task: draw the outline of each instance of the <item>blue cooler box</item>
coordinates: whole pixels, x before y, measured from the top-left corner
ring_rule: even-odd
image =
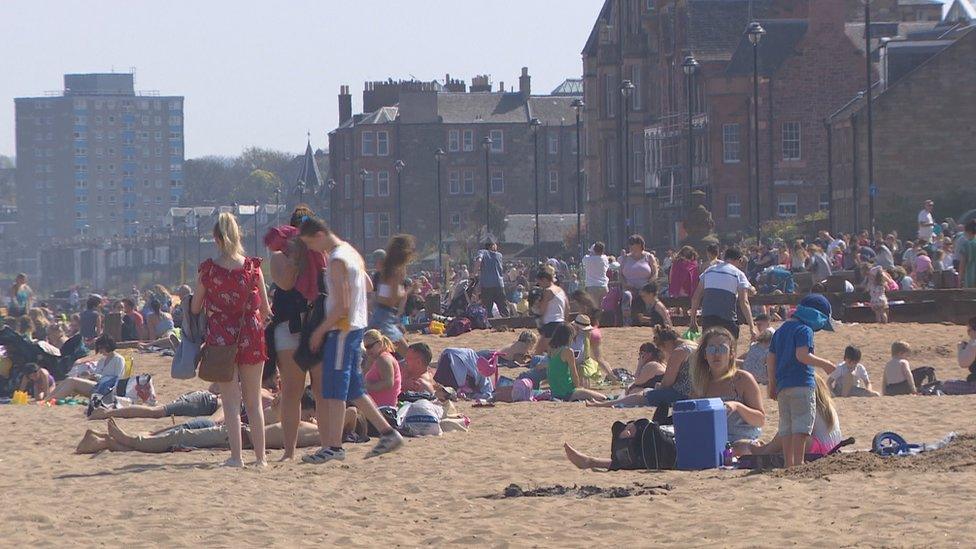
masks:
[[[727,441],[727,414],[723,401],[717,398],[678,401],[673,406],[673,415],[677,455],[676,468],[680,470],[696,470],[716,468],[723,465],[723,454]]]

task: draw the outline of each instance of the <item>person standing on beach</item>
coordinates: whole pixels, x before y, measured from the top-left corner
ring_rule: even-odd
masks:
[[[582,258],[582,264],[584,275],[584,289],[591,296],[595,302],[599,304],[607,294],[609,290],[609,279],[607,273],[609,266],[609,260],[605,253],[605,244],[602,242],[595,242],[591,247],[588,254]]]
[[[926,200],[923,205],[923,209],[918,213],[918,239],[925,245],[931,242],[933,237],[935,224],[933,218],[932,211],[935,203],[931,200]]]
[[[700,307],[702,312],[701,324],[703,329],[718,326],[724,327],[738,339],[739,329],[736,308],[740,309],[749,328],[751,337],[755,339],[756,333],[749,301],[750,284],[742,269],[745,265],[745,258],[740,249],[732,247],[726,250],[723,261],[712,266],[700,275],[700,282],[691,299],[690,312],[690,328],[695,331],[698,327],[697,313]]]
[[[497,243],[490,239],[485,244],[484,249],[480,251],[475,261],[474,270],[479,273],[479,279],[481,302],[489,316],[492,316],[493,306],[497,307],[498,316],[508,316],[508,303],[505,297],[503,276],[502,275],[503,256],[498,250]]]
[[[327,421],[324,431],[325,437],[319,450],[302,458],[307,463],[319,464],[346,459],[342,445],[342,436],[346,402],[350,401],[380,433],[380,441],[365,457],[370,458],[394,451],[403,444],[402,436],[390,426],[366,392],[359,366],[363,351],[363,338],[367,325],[367,293],[373,290],[363,259],[351,245],[340,239],[321,219],[309,218],[301,224],[299,236],[310,249],[328,253],[327,288],[326,317],[310,336],[310,347],[314,350],[323,349],[322,383],[321,388]]]
[[[976,288],[976,219],[971,219],[965,225],[964,232],[965,236],[960,242],[957,252],[959,256],[959,274],[961,287],[966,288]]]

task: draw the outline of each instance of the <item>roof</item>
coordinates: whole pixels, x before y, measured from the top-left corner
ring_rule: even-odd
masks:
[[[539,214],[540,242],[553,242],[562,243],[566,234],[575,234],[577,218],[575,213],[567,213],[563,214]],[[521,244],[532,247],[534,240],[535,214],[509,214],[505,216],[506,224],[504,234],[504,242]],[[585,214],[581,218],[585,224]]]
[[[538,118],[543,125],[570,125],[575,124],[575,111],[571,104],[578,97],[568,96],[531,96],[528,101],[528,118]]]
[[[934,32],[939,23],[935,21],[927,21],[923,22],[872,22],[871,27],[872,42],[871,47],[872,51],[876,50],[882,38],[889,38],[913,36],[922,33]],[[845,32],[859,52],[864,53],[864,22],[859,23],[846,23]]]
[[[772,76],[788,58],[797,54],[796,47],[808,30],[807,20],[787,19],[759,21],[766,31],[758,46],[758,61],[760,74],[767,77]],[[751,75],[753,71],[753,47],[747,36],[742,34],[730,62],[726,68],[726,74],[732,76]]]
[[[898,0],[898,5],[903,6],[927,5],[938,6],[942,7],[943,3],[942,0]]]
[[[689,0],[687,14],[691,53],[700,61],[727,61],[731,59],[738,46],[748,24],[751,20],[760,18],[768,12],[772,4],[772,0]]]
[[[394,122],[398,115],[398,105],[382,107],[370,113],[363,114],[356,123],[357,125],[368,124],[385,124]]]
[[[528,120],[523,96],[519,93],[496,93],[480,92],[472,93],[452,92],[452,93],[437,93],[437,114],[440,118],[442,123],[448,124],[457,123],[513,123],[524,122]]]
[[[597,17],[582,51],[582,56],[590,56],[595,55],[599,42],[599,37],[601,26],[611,24],[611,17],[613,5],[616,0],[605,0],[600,12]]]
[[[962,20],[972,21],[976,19],[976,2],[973,0],[954,0],[945,11],[945,22],[954,22]]]
[[[557,95],[583,96],[583,78],[569,78],[565,80],[550,93],[550,95]]]
[[[323,182],[320,175],[311,146],[309,141],[306,149],[296,181],[297,186],[306,188],[311,191],[320,187]]]

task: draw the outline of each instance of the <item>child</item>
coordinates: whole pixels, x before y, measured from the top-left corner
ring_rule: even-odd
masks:
[[[835,396],[840,397],[858,396],[863,397],[880,396],[880,394],[872,389],[871,382],[866,369],[860,362],[862,355],[861,350],[854,346],[846,346],[844,353],[844,360],[839,364],[834,372],[828,377],[827,382]]]
[[[804,464],[804,453],[813,430],[816,416],[815,381],[814,367],[819,367],[829,374],[836,369],[832,363],[813,354],[814,348],[814,332],[822,330],[833,331],[830,303],[822,294],[809,294],[801,300],[791,319],[786,322],[774,333],[767,358],[767,366],[770,397],[776,399],[779,407],[779,434],[783,441],[783,454],[786,467]]]
[[[35,363],[25,363],[26,375],[23,376],[21,383],[20,390],[23,391],[27,390],[29,383],[31,386],[31,393],[34,399],[38,401],[46,400],[55,388],[55,381],[53,376],[45,369],[40,367]]]
[[[768,327],[768,316],[765,323],[766,328],[760,330],[756,340],[750,347],[748,351],[739,357],[742,362],[741,369],[750,373],[756,379],[757,383],[764,385],[768,384],[768,372],[766,366],[766,359],[773,336],[774,330]],[[760,324],[757,320],[757,329]]]
[[[910,365],[907,359],[911,352],[911,346],[905,341],[895,341],[891,347],[891,359],[885,364],[882,383],[883,394],[888,396],[916,394],[917,390],[915,384]]]
[[[572,350],[569,345],[574,335],[573,329],[567,323],[559,323],[555,328],[549,345],[547,367],[547,376],[553,397],[560,400],[569,401],[593,399],[599,401],[606,401],[606,395],[583,387],[583,380],[576,364],[576,359]]]
[[[667,307],[658,298],[658,286],[656,282],[649,282],[642,287],[639,292],[639,296],[644,304],[644,310],[649,314],[639,314],[637,315],[640,326],[661,326],[668,327],[672,325],[672,321]]]
[[[885,293],[890,278],[881,266],[874,266],[869,272],[867,276],[866,288],[870,296],[870,302],[872,310],[875,313],[876,321],[885,325],[888,321],[888,301]]]

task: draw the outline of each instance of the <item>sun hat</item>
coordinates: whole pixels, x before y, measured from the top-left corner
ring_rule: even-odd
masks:
[[[590,319],[587,315],[583,314],[578,314],[574,320],[574,325],[584,331],[588,331],[593,329]]]
[[[832,309],[829,301],[823,295],[812,293],[804,297],[799,303],[796,311],[793,316],[808,324],[812,322],[819,325],[821,330],[834,331],[831,315]],[[821,314],[816,319],[808,318],[805,313],[811,310]]]

